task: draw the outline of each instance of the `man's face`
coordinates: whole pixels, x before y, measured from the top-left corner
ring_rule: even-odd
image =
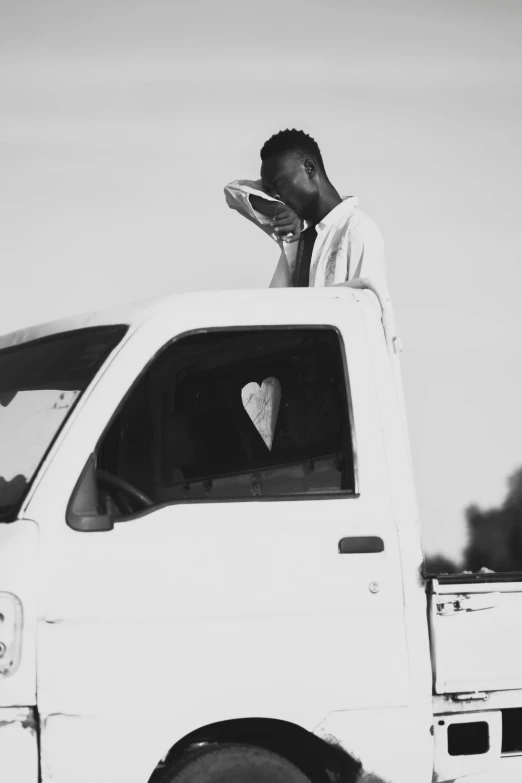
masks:
[[[316,196],[316,185],[315,178],[311,176],[306,167],[306,161],[297,161],[291,157],[283,155],[274,155],[262,162],[261,171],[261,177],[264,189],[267,194],[282,201],[296,213],[300,219],[305,219]]]

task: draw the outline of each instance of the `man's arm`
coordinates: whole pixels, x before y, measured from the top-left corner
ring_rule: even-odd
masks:
[[[225,195],[228,206],[259,226],[264,232],[269,234],[276,242],[283,240],[287,243],[295,242],[299,237],[302,226],[301,222],[295,213],[282,202],[271,197],[263,191],[261,181],[237,180],[228,184],[225,188]]]
[[[277,242],[281,250],[281,255],[269,287],[291,287],[293,271],[295,264],[297,246],[295,242],[299,238],[301,224],[296,215],[280,201],[276,200],[264,193],[261,181],[238,180],[230,183],[224,189],[226,200],[229,207],[233,209],[256,225]]]
[[[258,196],[251,194],[249,197],[250,203],[255,211],[270,219],[275,232],[278,237],[289,243],[294,242],[298,240],[302,229],[302,223],[295,213],[288,207],[281,202],[275,201],[269,201]]]
[[[270,288],[285,287],[292,287],[292,274],[286,253],[283,251],[281,255],[269,286]]]
[[[254,211],[259,213],[264,216],[271,219],[275,217],[277,209],[282,206],[281,202],[269,200],[260,196],[255,195],[251,193],[248,195],[249,201]]]
[[[229,207],[237,212],[258,226],[274,240],[279,241],[279,237],[275,233],[271,224],[271,217],[264,214],[266,208],[261,211],[256,210],[250,200],[250,196],[257,196],[262,205],[281,203],[277,202],[262,191],[262,186],[261,181],[237,180],[228,184],[224,190],[226,201]]]

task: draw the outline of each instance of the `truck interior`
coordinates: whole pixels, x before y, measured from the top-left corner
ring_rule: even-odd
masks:
[[[172,343],[150,364],[129,394],[99,444],[96,463],[99,485],[113,516],[133,514],[149,506],[173,502],[278,497],[298,494],[355,493],[355,479],[350,416],[345,370],[337,332],[333,328],[298,329],[234,330],[191,334]]]

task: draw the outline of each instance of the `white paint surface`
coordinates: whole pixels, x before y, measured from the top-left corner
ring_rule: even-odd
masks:
[[[497,584],[481,585],[482,592],[468,592],[465,584],[459,589],[453,585],[454,594],[434,594],[430,601],[430,619],[432,631],[434,664],[436,676],[435,693],[469,692],[477,689],[487,691],[522,689],[522,667],[521,663],[522,641],[521,619],[522,615],[522,583],[503,583],[499,592]],[[439,602],[458,602],[463,610],[441,615],[436,608]],[[471,601],[487,597],[494,593],[494,600],[482,602],[488,608],[480,608],[481,604],[477,602],[477,609]],[[466,602],[470,602],[470,608],[466,609]]]
[[[37,783],[39,766],[37,736],[31,709],[16,707],[14,708],[0,708],[0,779],[6,783]]]

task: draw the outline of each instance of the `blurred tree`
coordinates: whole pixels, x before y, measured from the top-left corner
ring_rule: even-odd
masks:
[[[477,571],[484,567],[498,572],[513,571],[522,571],[522,468],[519,468],[508,480],[508,491],[502,506],[484,511],[473,504],[465,510],[469,536],[469,542],[464,554],[464,570]]]
[[[464,571],[477,572],[483,570],[502,572],[522,571],[522,466],[507,481],[508,489],[505,500],[498,508],[482,510],[477,505],[470,505],[465,511],[468,530],[468,542],[461,564],[456,564],[444,556],[439,554],[426,558],[425,563],[426,574],[450,574]]]
[[[448,558],[442,555],[438,554],[436,555],[425,557],[425,571],[429,574],[445,574],[456,573],[462,570],[459,565],[456,564]]]

